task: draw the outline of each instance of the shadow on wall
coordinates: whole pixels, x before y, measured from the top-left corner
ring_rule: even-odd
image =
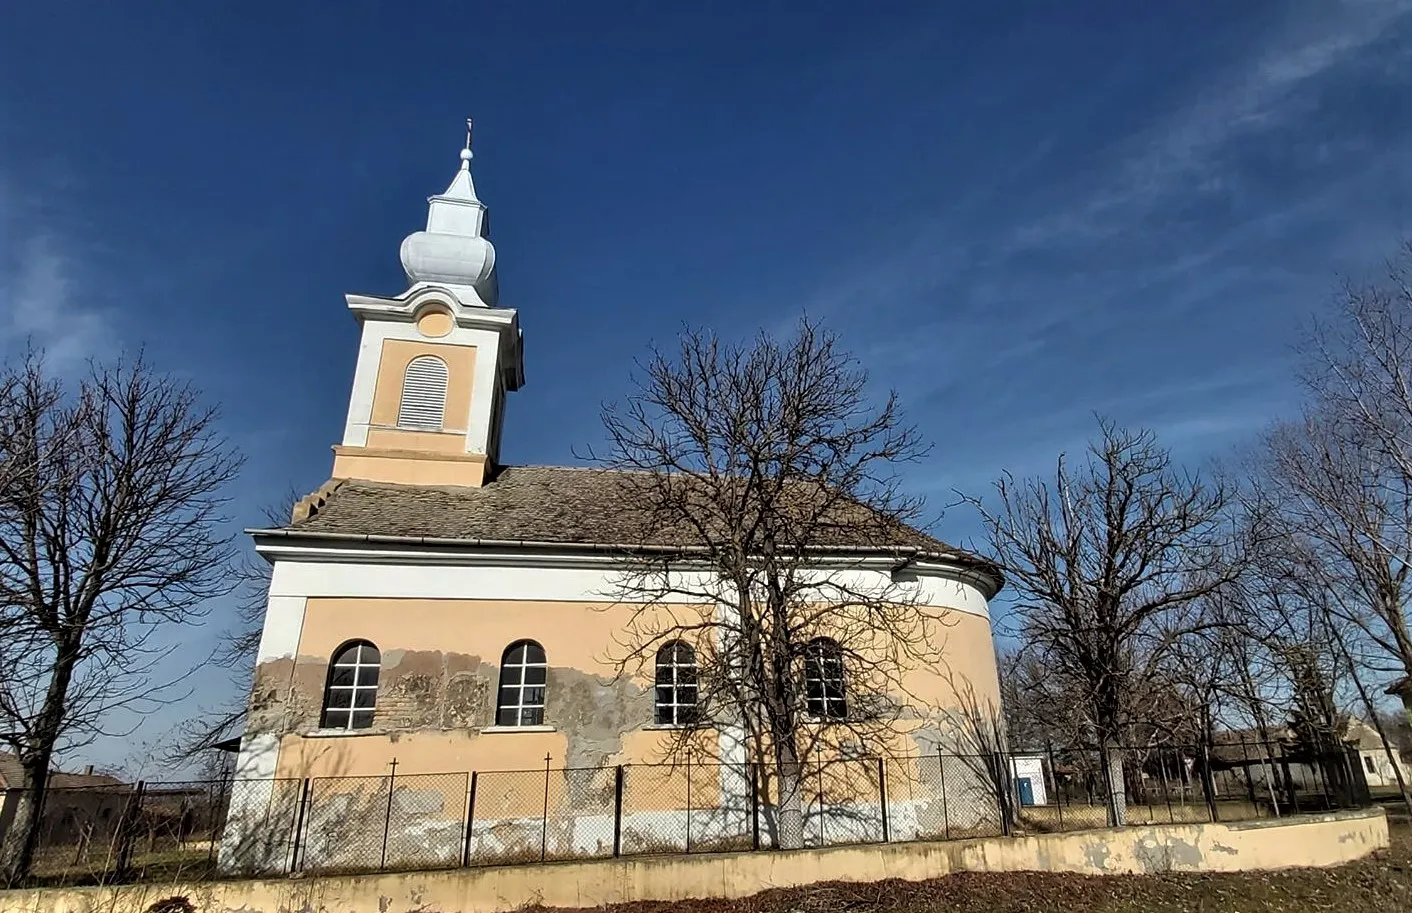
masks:
[[[778,813],[769,768],[746,764],[684,763],[611,767],[236,782],[220,853],[220,869],[227,873],[280,874],[292,871],[371,871],[684,852],[712,852],[774,847]],[[803,781],[806,847],[1002,834],[1001,810],[992,789],[965,759],[928,757],[882,761],[876,758],[839,759],[808,767]]]

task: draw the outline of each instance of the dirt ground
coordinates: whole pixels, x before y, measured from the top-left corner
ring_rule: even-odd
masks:
[[[1358,863],[1330,869],[1300,869],[1240,874],[1125,876],[1091,876],[1039,873],[964,873],[926,882],[835,883],[769,891],[743,899],[635,903],[602,908],[607,913],[897,913],[1125,913],[1257,913],[1268,910],[1289,913],[1388,913],[1412,910],[1412,828],[1400,823],[1392,829],[1392,848]]]

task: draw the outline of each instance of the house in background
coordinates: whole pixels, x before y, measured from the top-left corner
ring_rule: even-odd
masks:
[[[117,823],[132,788],[117,777],[94,773],[91,764],[81,773],[51,772],[42,816],[41,844],[69,844],[96,839],[105,840]],[[18,760],[13,754],[0,752],[0,841],[4,840],[14,816],[23,782],[23,772]]]
[[[1299,796],[1366,796],[1368,789],[1383,790],[1397,787],[1398,772],[1408,785],[1412,787],[1412,767],[1398,746],[1393,746],[1390,759],[1376,728],[1363,720],[1351,717],[1344,723],[1338,746],[1327,752],[1317,754],[1303,745],[1289,726],[1281,726],[1269,731],[1270,744],[1263,743],[1255,730],[1219,732],[1211,753],[1214,771],[1218,772],[1217,789],[1224,794],[1239,794],[1253,786],[1261,797],[1273,789],[1275,796],[1291,802],[1288,792],[1292,789]]]
[[[419,862],[478,852],[480,841],[511,845],[520,821],[538,842],[544,816],[570,822],[550,835],[575,846],[613,831],[576,827],[573,806],[602,785],[577,786],[566,769],[606,771],[664,759],[675,730],[691,723],[696,700],[696,647],[686,640],[663,645],[642,678],[619,679],[607,656],[634,607],[613,600],[624,544],[644,545],[631,521],[631,493],[622,474],[580,466],[506,466],[500,461],[502,423],[510,396],[526,382],[519,312],[502,306],[486,208],[471,179],[469,147],[445,192],[430,197],[426,230],[413,232],[400,245],[409,287],[392,297],[348,294],[347,306],[362,328],[343,435],[335,447],[330,480],[296,505],[285,527],[252,531],[258,552],[273,565],[247,723],[222,847],[222,866],[281,869],[289,826],[271,821],[298,818],[301,782],[310,782],[303,828],[314,837],[299,858],[310,866],[367,851],[345,824],[365,809],[419,809],[419,834],[391,844],[414,846]],[[944,621],[948,667],[904,669],[904,685],[938,712],[898,722],[896,752],[934,754],[947,741],[945,714],[964,709],[956,689],[1000,706],[988,604],[1003,582],[992,565],[913,528],[893,529],[887,536],[839,540],[817,551],[818,572],[855,588],[898,588]],[[746,801],[744,733],[729,727],[703,734],[715,762],[706,783],[688,787],[684,800],[719,807]],[[836,644],[821,637],[804,661],[810,712],[821,724],[849,712],[849,671]],[[540,771],[523,783],[492,790],[484,777],[477,810],[494,808],[495,825],[481,827],[463,849],[459,815],[467,808],[465,777],[442,777],[447,771]],[[633,840],[631,816],[676,814],[673,803],[684,801],[635,767],[625,788],[624,840]],[[254,846],[262,834],[285,833],[285,845]],[[722,611],[713,604],[686,604],[671,610],[696,613]],[[658,549],[681,548],[673,541],[644,543]]]
[[[1344,741],[1357,750],[1359,762],[1363,768],[1363,773],[1369,787],[1374,789],[1397,788],[1399,775],[1408,786],[1412,788],[1412,769],[1397,746],[1393,746],[1391,752],[1386,751],[1375,727],[1361,720],[1351,719],[1345,731]]]

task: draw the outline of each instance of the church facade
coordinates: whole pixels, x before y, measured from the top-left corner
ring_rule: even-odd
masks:
[[[430,198],[426,228],[406,237],[400,253],[410,286],[395,297],[346,296],[362,330],[343,437],[334,449],[331,480],[297,503],[287,526],[252,531],[258,552],[273,565],[268,601],[236,776],[245,786],[232,797],[232,819],[289,803],[279,784],[309,783],[333,791],[340,778],[418,777],[441,773],[609,768],[663,761],[677,728],[692,720],[694,654],[688,643],[667,653],[639,681],[616,678],[607,650],[632,609],[609,599],[620,565],[612,547],[628,540],[614,525],[611,501],[622,494],[611,471],[585,467],[505,466],[499,459],[502,418],[510,396],[526,382],[518,311],[501,305],[486,208],[475,193],[468,147],[447,191]],[[935,705],[940,715],[898,728],[897,758],[933,751],[947,739],[940,718],[959,703],[958,686],[998,709],[999,692],[988,605],[1002,581],[986,563],[914,530],[903,541],[856,544],[819,560],[863,581],[892,579],[902,557],[920,602],[945,618],[947,668],[907,670],[909,688]],[[745,760],[738,732],[709,733],[722,765]],[[229,827],[221,858],[228,867],[242,866],[239,828]],[[464,800],[445,795],[427,806],[461,809]],[[351,801],[323,804],[345,816],[357,813]],[[718,794],[737,788],[722,773]]]

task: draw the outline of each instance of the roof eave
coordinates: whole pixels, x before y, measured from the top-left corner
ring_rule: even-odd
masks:
[[[276,540],[300,540],[309,543],[421,546],[447,549],[520,550],[544,553],[607,555],[624,557],[637,556],[681,556],[685,558],[706,553],[706,547],[638,544],[414,536],[326,532],[282,527],[278,528],[249,528],[244,531],[255,539],[257,550],[264,555],[269,548],[261,548]],[[965,552],[930,550],[917,546],[806,546],[806,550],[818,554],[821,558],[874,557],[902,561],[903,565],[932,563],[966,569],[985,593],[987,600],[994,598],[1004,585],[1003,574],[994,564]]]

